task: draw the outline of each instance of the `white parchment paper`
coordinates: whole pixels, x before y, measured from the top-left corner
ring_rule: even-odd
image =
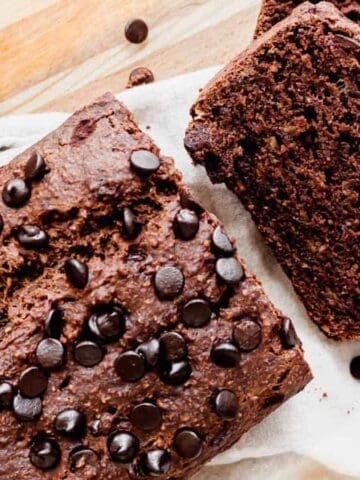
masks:
[[[292,319],[303,342],[307,359],[312,368],[315,378],[304,391],[292,399],[244,436],[233,448],[214,459],[210,467],[204,469],[197,478],[203,480],[223,479],[230,480],[274,479],[283,480],[294,479],[295,464],[299,458],[315,459],[329,469],[329,473],[321,473],[316,478],[323,480],[334,479],[330,470],[341,474],[338,478],[349,475],[360,479],[360,383],[353,379],[349,372],[349,362],[354,355],[360,354],[360,345],[356,343],[337,344],[327,339],[309,320],[301,303],[297,298],[289,281],[263,242],[249,216],[236,197],[222,185],[211,186],[203,168],[193,166],[183,147],[184,132],[189,119],[188,111],[200,88],[210,79],[217,69],[209,69],[188,75],[126,91],[118,96],[134,113],[137,121],[142,128],[151,127],[148,132],[165,153],[174,157],[177,167],[183,174],[185,183],[192,189],[195,197],[205,208],[215,213],[224,223],[229,233],[236,238],[239,253],[262,282],[273,303]],[[25,148],[62,123],[68,115],[58,113],[0,117],[0,164],[4,164]],[[278,455],[269,462],[263,462],[264,457]],[[238,461],[262,457],[257,464],[252,461]],[[316,477],[310,474],[301,478],[312,480]],[[219,469],[212,466],[229,464]],[[262,462],[265,466],[261,471]]]

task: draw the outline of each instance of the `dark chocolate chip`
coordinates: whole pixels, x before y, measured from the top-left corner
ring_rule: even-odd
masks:
[[[132,410],[130,416],[130,420],[133,425],[137,428],[144,431],[149,431],[157,429],[161,426],[162,420],[162,413],[159,407],[149,402],[145,402],[135,406]]]
[[[240,350],[247,351],[251,351],[257,348],[260,344],[262,340],[262,329],[260,325],[255,321],[250,318],[245,317],[235,325],[233,333],[233,338],[235,343]]]
[[[46,436],[41,436],[33,441],[30,448],[29,457],[32,464],[36,467],[42,470],[49,470],[54,468],[60,463],[61,457],[61,451],[59,446],[56,440],[50,437]]]
[[[135,458],[138,453],[140,447],[139,440],[132,434],[128,432],[124,431],[118,431],[114,432],[109,436],[107,444],[110,455],[113,461],[123,463],[129,463]]]
[[[65,351],[64,347],[60,341],[56,339],[52,338],[46,338],[39,343],[37,347],[36,352],[37,361],[42,368],[47,369],[56,369],[61,367],[64,363]]]
[[[159,158],[151,152],[147,150],[137,150],[132,153],[130,161],[132,166],[138,174],[146,175],[150,174],[154,172],[159,168],[160,164]]]
[[[191,376],[192,370],[190,363],[187,361],[180,361],[172,363],[163,365],[161,369],[161,379],[166,383],[172,385],[180,385],[185,383],[189,378]]]
[[[159,357],[159,351],[160,347],[159,342],[157,339],[152,339],[142,344],[137,347],[136,352],[139,353],[144,356],[144,357],[146,361],[149,366],[154,367],[157,365]]]
[[[164,266],[159,268],[155,274],[155,287],[159,297],[165,299],[171,299],[176,297],[182,292],[184,284],[184,278],[182,272],[177,268],[173,266]]]
[[[48,237],[46,233],[37,226],[30,225],[26,225],[21,227],[17,233],[17,238],[19,242],[23,247],[27,249],[38,250],[47,247],[48,243]]]
[[[214,231],[212,235],[212,244],[214,249],[216,253],[220,255],[229,256],[233,254],[234,252],[234,248],[228,236],[225,234],[220,226],[217,226]]]
[[[211,316],[211,309],[209,303],[204,300],[200,299],[193,299],[185,304],[182,311],[182,319],[185,324],[191,327],[196,328],[202,327],[207,324],[210,320]]]
[[[192,459],[197,458],[201,454],[202,450],[202,442],[197,433],[190,429],[183,429],[176,434],[174,440],[173,445],[175,450],[179,456],[183,458]]]
[[[218,415],[222,418],[226,420],[233,420],[238,415],[239,405],[237,397],[233,391],[227,390],[222,390],[216,395],[215,400],[215,410]]]
[[[129,239],[133,239],[138,235],[139,231],[139,225],[136,221],[135,215],[134,214],[130,208],[126,207],[123,210],[123,215],[122,213],[123,219],[124,233]]]
[[[99,345],[94,342],[90,341],[82,341],[75,346],[74,355],[76,362],[85,367],[92,367],[100,363],[103,357],[103,351]]]
[[[78,446],[71,450],[69,457],[69,463],[70,471],[74,473],[84,469],[84,470],[88,467],[97,467],[99,460],[99,455],[92,449],[88,447],[82,446]]]
[[[232,368],[237,366],[240,360],[241,356],[240,352],[237,347],[233,344],[229,342],[223,342],[214,347],[211,352],[211,358],[214,363],[218,366],[224,368]]]
[[[115,368],[117,375],[121,377],[123,381],[130,382],[135,382],[142,378],[145,372],[145,359],[141,354],[134,351],[128,351],[116,357],[115,364]]]
[[[154,82],[154,76],[150,69],[149,69],[145,67],[138,67],[134,69],[130,73],[129,77],[129,81],[127,87],[128,88],[129,88],[144,84],[148,84]]]
[[[350,370],[351,374],[355,379],[360,380],[360,356],[355,356],[351,361],[350,366]]]
[[[176,215],[175,220],[174,229],[177,236],[182,239],[187,240],[194,238],[199,229],[199,220],[196,214],[192,211],[188,209],[183,209]]]
[[[14,387],[9,382],[5,381],[1,381],[0,384],[0,410],[10,408],[12,405],[14,394]]]
[[[19,379],[18,386],[20,392],[24,397],[33,398],[37,397],[44,393],[47,388],[48,382],[48,377],[37,367],[33,366],[28,368],[22,372]]]
[[[93,313],[89,319],[88,324],[89,329],[94,336],[98,339],[104,341],[112,341],[121,337],[125,330],[125,319],[122,313],[118,308],[114,307],[106,307],[108,308],[103,308]]]
[[[51,309],[46,319],[44,324],[45,328],[45,331],[48,336],[49,337],[59,339],[62,333],[63,325],[63,318],[62,313],[60,310],[56,309]]]
[[[148,27],[146,23],[141,19],[135,19],[128,22],[125,27],[125,35],[128,41],[132,43],[138,44],[144,42],[148,35]]]
[[[292,348],[296,346],[298,342],[298,338],[291,320],[289,318],[285,317],[284,316],[282,323],[281,330],[280,334],[282,343],[284,348]]]
[[[84,433],[86,424],[86,419],[84,414],[76,409],[68,408],[59,413],[56,417],[55,422],[55,430],[60,434],[70,437],[80,437]]]
[[[243,278],[244,274],[243,270],[237,259],[233,257],[227,258],[219,258],[216,263],[215,269],[218,276],[225,284],[232,285],[239,283],[242,278]]]
[[[175,362],[179,361],[183,359],[187,356],[187,347],[186,342],[184,338],[180,333],[174,332],[169,332],[163,334],[160,338],[160,357],[162,361],[169,362]]]
[[[22,179],[13,179],[6,183],[2,193],[2,198],[4,203],[9,207],[13,208],[17,208],[21,207],[27,203],[31,196],[31,186],[27,182]]]
[[[69,281],[76,287],[82,289],[87,285],[88,279],[88,268],[86,264],[76,259],[68,259],[65,264],[65,272]]]
[[[0,214],[0,233],[1,235],[4,225],[4,224],[2,216]]]
[[[143,475],[160,476],[164,474],[168,471],[170,467],[171,457],[169,453],[165,450],[161,449],[157,449],[150,451],[146,452],[141,455],[139,464],[140,470]]]
[[[23,398],[19,392],[14,398],[13,403],[13,409],[14,413],[18,420],[26,422],[36,421],[40,416],[42,412],[42,401],[40,397],[32,398]]]
[[[41,180],[43,177],[49,170],[43,158],[40,153],[34,152],[27,162],[24,169],[25,177],[26,180]]]

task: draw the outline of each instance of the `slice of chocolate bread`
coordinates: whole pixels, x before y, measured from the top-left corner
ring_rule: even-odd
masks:
[[[205,166],[212,182],[224,182],[238,195],[252,215],[255,222],[293,283],[310,316],[328,336],[338,340],[360,339],[359,284],[359,125],[360,104],[359,81],[360,27],[346,18],[331,4],[323,2],[315,6],[307,2],[296,9],[292,15],[275,26],[235,59],[206,86],[192,109],[193,121],[187,131],[185,145],[195,161]]]
[[[67,479],[72,480],[185,479],[198,470],[205,462],[237,441],[242,434],[306,385],[312,376],[291,323],[273,307],[256,279],[236,256],[235,248],[217,219],[193,202],[170,158],[162,156],[150,138],[138,129],[127,109],[109,94],[72,116],[64,125],[0,169],[0,216],[1,220],[0,277],[0,479],[13,480]]]
[[[302,3],[302,0],[262,0],[262,4],[259,15],[256,28],[255,35],[256,38],[260,36],[281,20],[285,19],[293,10],[295,8]],[[332,3],[345,15],[351,20],[360,23],[360,4],[358,0],[331,0]],[[317,4],[318,0],[314,0],[310,3]]]

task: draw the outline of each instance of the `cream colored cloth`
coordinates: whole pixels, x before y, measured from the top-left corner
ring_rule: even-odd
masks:
[[[183,172],[184,180],[204,207],[213,212],[224,222],[229,233],[236,238],[239,252],[253,272],[262,280],[266,291],[276,306],[293,319],[299,334],[303,341],[307,359],[312,367],[315,378],[304,391],[292,399],[245,435],[233,448],[214,459],[210,467],[205,468],[197,479],[252,480],[265,478],[269,480],[308,479],[332,480],[351,475],[360,479],[359,449],[360,445],[360,384],[352,378],[349,372],[349,362],[353,356],[360,353],[360,347],[357,343],[337,344],[326,339],[309,320],[289,281],[265,245],[247,213],[236,197],[222,185],[212,186],[202,168],[193,166],[183,147],[184,130],[189,120],[188,111],[199,90],[217,69],[210,69],[170,80],[132,89],[118,96],[133,112],[141,127],[152,126],[148,131],[165,153],[174,156],[177,167]],[[25,116],[4,117],[0,119],[0,164],[5,163],[26,147],[57,126],[66,118],[66,114],[37,114]],[[322,471],[315,461],[327,466]],[[331,471],[341,473],[343,476],[335,476]],[[1,152],[7,145],[13,148]],[[259,461],[247,460],[261,457]]]

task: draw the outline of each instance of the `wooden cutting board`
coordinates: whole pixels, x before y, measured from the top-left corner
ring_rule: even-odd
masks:
[[[129,74],[135,66],[145,66],[151,69],[158,80],[225,62],[246,46],[251,39],[258,12],[260,0],[0,0],[0,114],[40,111],[72,111],[107,90],[118,93],[126,87]],[[144,18],[150,28],[147,41],[140,45],[129,44],[124,35],[124,28],[129,19]]]

